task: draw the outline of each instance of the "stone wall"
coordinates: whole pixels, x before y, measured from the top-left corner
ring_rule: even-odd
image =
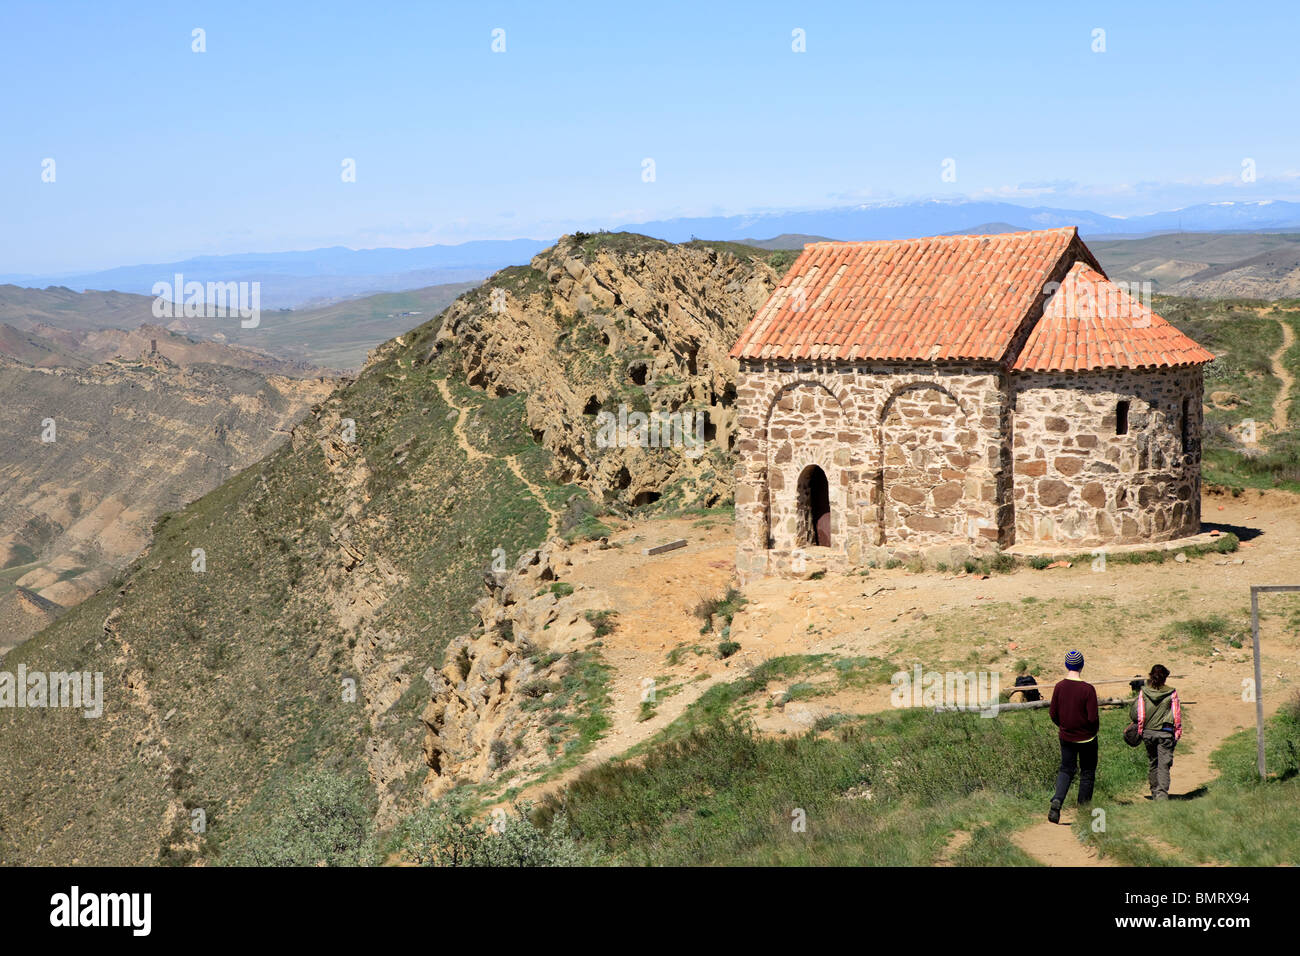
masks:
[[[1201,368],[1073,374],[1007,374],[995,365],[894,363],[838,364],[742,361],[737,390],[736,520],[740,576],[854,567],[895,557],[956,563],[967,555],[1034,541],[1080,547],[1170,539],[1199,530]],[[814,465],[827,475],[831,514],[831,547],[817,547],[807,514],[805,477]],[[1128,434],[1115,435],[1117,403],[1129,401]]]
[[[1011,398],[999,369],[994,365],[870,363],[864,365],[742,362],[737,391],[736,523],[739,538],[738,567],[742,575],[817,567],[849,567],[894,556],[926,555],[937,560],[958,560],[963,554],[1009,543],[1012,532],[1006,491],[1010,486],[1010,449],[1003,439]],[[813,546],[801,499],[800,479],[813,465],[822,469],[828,480],[831,510],[831,547]]]
[[[1200,479],[1202,412],[1202,368],[1198,367],[1137,371],[1124,370],[1063,374],[1037,373],[1012,375],[1015,404],[1013,428],[1015,530],[1017,543],[1047,542],[1083,546],[1160,541],[1198,532],[1200,521]],[[1116,434],[1119,402],[1129,402],[1127,434]]]

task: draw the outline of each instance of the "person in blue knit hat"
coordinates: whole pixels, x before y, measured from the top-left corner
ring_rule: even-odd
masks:
[[[1054,724],[1058,726],[1061,757],[1054,796],[1051,802],[1048,817],[1052,823],[1059,823],[1061,809],[1075,774],[1080,774],[1077,800],[1079,808],[1085,808],[1092,800],[1098,757],[1098,734],[1100,725],[1096,689],[1082,678],[1084,655],[1077,650],[1070,650],[1065,657],[1066,676],[1053,687],[1049,713]]]

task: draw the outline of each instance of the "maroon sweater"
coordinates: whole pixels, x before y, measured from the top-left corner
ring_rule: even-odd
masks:
[[[1094,686],[1082,680],[1063,679],[1054,686],[1050,706],[1050,717],[1059,728],[1059,740],[1070,742],[1083,742],[1096,736],[1100,726],[1096,692]]]

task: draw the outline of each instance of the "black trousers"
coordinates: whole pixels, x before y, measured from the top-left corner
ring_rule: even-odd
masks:
[[[1055,793],[1053,802],[1059,806],[1064,803],[1068,790],[1077,770],[1079,774],[1078,803],[1085,804],[1091,801],[1094,788],[1098,758],[1098,740],[1095,738],[1089,742],[1077,743],[1060,740],[1061,762],[1057,776]]]

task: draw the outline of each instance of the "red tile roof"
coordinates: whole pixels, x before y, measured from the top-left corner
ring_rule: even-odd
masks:
[[[1022,371],[1080,371],[1111,368],[1168,367],[1209,362],[1216,357],[1086,263],[1076,262],[1046,305],[1012,368]]]
[[[878,360],[969,360],[1007,361],[1037,302],[1055,278],[1062,282],[1012,367],[1024,370],[1077,370],[1114,367],[1167,366],[1211,361],[1213,356],[1109,281],[1072,226],[1058,229],[985,236],[946,236],[896,241],[809,244],[741,335],[730,355],[747,359]]]
[[[1003,359],[1031,307],[1072,245],[1078,243],[1076,229],[1068,228],[985,236],[945,236],[893,241],[843,243],[825,242],[808,244],[773,294],[742,334],[730,355],[754,359],[906,360]]]

